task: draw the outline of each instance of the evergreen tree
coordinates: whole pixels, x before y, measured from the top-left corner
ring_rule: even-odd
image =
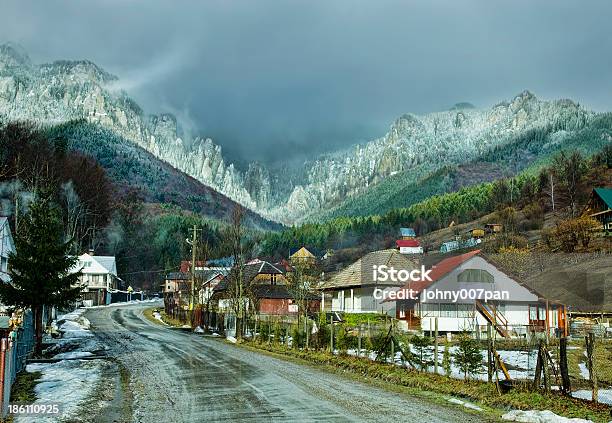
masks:
[[[455,362],[459,368],[464,374],[464,378],[467,380],[469,376],[479,371],[482,365],[482,354],[478,342],[467,334],[465,333],[460,336],[459,341],[458,349],[454,356]]]
[[[424,336],[414,335],[411,339],[411,343],[417,351],[417,359],[421,370],[426,370],[429,365],[432,364],[432,353],[430,350],[430,346],[432,345],[432,341],[430,337]]]
[[[80,293],[79,279],[80,273],[69,273],[78,261],[76,257],[68,255],[73,241],[65,241],[60,209],[50,201],[49,196],[39,196],[30,206],[29,212],[20,224],[19,232],[15,236],[15,253],[8,256],[11,265],[10,274],[13,281],[9,284],[0,284],[0,299],[5,305],[32,309],[35,317],[36,355],[40,355],[42,351],[42,333],[43,325],[42,316],[43,306],[67,307],[79,297]]]
[[[449,377],[451,376],[451,358],[450,354],[449,343],[445,342],[443,355],[442,362],[442,367],[446,376]]]

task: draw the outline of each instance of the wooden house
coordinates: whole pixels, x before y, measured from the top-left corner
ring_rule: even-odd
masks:
[[[400,234],[401,240],[412,240],[416,238],[416,234],[413,228],[400,228]]]
[[[587,215],[597,220],[601,223],[601,230],[608,232],[612,232],[612,188],[594,188],[588,202],[583,212],[583,215]]]
[[[503,225],[498,223],[491,223],[485,225],[485,232],[491,234],[501,233],[503,230]]]
[[[316,252],[310,250],[303,246],[294,251],[290,251],[289,261],[293,265],[300,265],[298,264],[307,265],[312,265],[316,264],[317,260]]]
[[[481,228],[472,228],[467,231],[467,232],[471,237],[479,239],[484,237],[485,235],[485,230]]]
[[[261,315],[297,315],[298,311],[295,296],[291,291],[285,270],[281,267],[266,261],[257,260],[244,265],[241,272],[246,296],[250,297],[247,301],[247,307],[254,307],[256,312]],[[220,312],[231,314],[231,288],[236,284],[237,272],[232,270],[214,289],[213,298],[218,300],[218,308]],[[314,312],[319,310],[319,296],[308,294],[308,312]]]

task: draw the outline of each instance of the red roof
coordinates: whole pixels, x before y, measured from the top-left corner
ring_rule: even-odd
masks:
[[[414,239],[408,239],[406,240],[397,240],[396,243],[397,247],[418,247],[420,246],[420,242],[418,240]]]
[[[191,261],[189,261],[183,260],[185,261],[181,261],[180,268],[180,272],[186,273],[190,272],[191,265]],[[205,264],[204,261],[196,261],[196,269],[204,267]]]
[[[443,277],[459,266],[473,257],[479,254],[482,250],[475,250],[464,254],[447,258],[432,267],[432,271],[428,274],[431,280],[410,282],[401,288],[406,290],[411,289],[414,294],[420,293],[423,289],[427,288],[435,282]]]

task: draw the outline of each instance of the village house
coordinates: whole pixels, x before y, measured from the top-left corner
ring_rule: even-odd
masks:
[[[6,283],[10,282],[9,269],[9,255],[15,252],[15,247],[8,219],[7,217],[0,217],[0,281]]]
[[[208,306],[214,294],[214,290],[218,285],[229,273],[231,269],[223,267],[218,267],[216,268],[208,268],[196,273],[197,286],[199,287],[198,294],[198,304],[206,305]]]
[[[396,241],[396,246],[398,247],[400,254],[423,254],[423,248],[420,243],[417,239],[412,239],[406,240],[402,239]]]
[[[485,232],[489,234],[493,234],[500,233],[503,231],[503,225],[498,223],[490,223],[485,225]]]
[[[161,285],[163,297],[167,310],[171,310],[175,307],[184,308],[188,306],[190,302],[192,278],[190,271],[181,271],[167,273],[164,280]],[[223,278],[229,274],[230,267],[205,267],[201,262],[202,266],[197,266],[195,272],[196,300],[196,304],[208,305],[213,295],[214,289]],[[186,261],[181,263],[181,269],[185,269],[190,270],[190,262]]]
[[[485,333],[489,324],[501,337],[520,337],[548,331],[552,335],[567,334],[567,311],[564,305],[545,298],[516,279],[501,271],[484,256],[478,249],[467,253],[444,259],[433,267],[429,276],[431,281],[408,282],[402,289],[412,294],[396,301],[396,316],[404,330],[417,330],[429,332],[434,330],[436,317],[439,333],[457,333],[465,331],[476,333]],[[493,299],[486,301],[483,292],[497,293]]]
[[[485,235],[485,230],[481,228],[471,228],[465,233],[469,234],[470,237],[478,239],[483,238]]]
[[[289,261],[293,266],[302,265],[311,266],[316,264],[318,259],[317,258],[317,252],[312,249],[308,249],[305,247],[301,247],[294,251],[292,249],[290,252]]]
[[[414,229],[412,228],[406,228],[402,227],[401,229],[400,227],[400,234],[401,240],[412,240],[416,238],[416,233]]]
[[[608,232],[612,232],[612,188],[594,188],[591,194],[588,202],[583,212],[583,214],[591,217],[597,220],[601,223],[601,230]]]
[[[401,253],[395,249],[387,249],[369,253],[344,269],[332,274],[319,286],[322,291],[322,310],[328,312],[367,313],[387,313],[394,314],[395,304],[375,298],[374,291],[378,289],[384,292],[393,291],[405,284],[399,280],[387,280],[383,281],[374,275],[373,266],[387,266],[388,268],[412,270],[417,268],[417,260]]]
[[[243,266],[241,274],[243,279],[244,295],[250,297],[247,303],[247,307],[255,307],[255,311],[260,315],[282,315],[286,316],[297,315],[299,310],[295,295],[290,288],[286,273],[281,266],[260,260],[255,260]],[[222,313],[232,313],[231,295],[232,287],[236,284],[237,272],[229,272],[214,289],[214,298],[218,299],[218,310]],[[305,298],[308,302],[308,312],[314,312],[319,310],[319,298],[313,294],[306,294]]]
[[[400,254],[423,254],[423,248],[420,243],[416,238],[416,234],[413,228],[400,228],[400,239],[396,240],[396,245],[399,250]]]
[[[116,261],[114,256],[96,256],[91,253],[86,253],[78,256],[78,261],[73,270],[75,271],[82,271],[78,281],[82,286],[81,295],[84,306],[93,306],[111,304],[111,293],[118,289],[118,285],[120,280],[117,275]]]
[[[163,297],[165,298],[175,297],[178,293],[189,290],[190,284],[190,274],[186,272],[171,272],[166,274],[165,278],[162,284],[161,283]]]

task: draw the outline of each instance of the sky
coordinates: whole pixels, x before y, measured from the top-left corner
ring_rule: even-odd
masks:
[[[582,1],[546,0],[481,1],[432,0],[414,1],[304,0],[226,0],[214,1],[108,0],[95,2],[6,0],[0,14],[0,42],[13,42],[22,45],[36,64],[61,59],[89,59],[120,78],[120,84],[148,113],[169,112],[176,114],[187,132],[211,137],[236,162],[256,160],[272,162],[302,158],[320,152],[330,151],[382,136],[397,117],[408,112],[420,114],[448,109],[457,102],[467,101],[479,107],[489,107],[528,88],[540,98],[571,98],[593,110],[612,110],[612,2],[605,0]]]

